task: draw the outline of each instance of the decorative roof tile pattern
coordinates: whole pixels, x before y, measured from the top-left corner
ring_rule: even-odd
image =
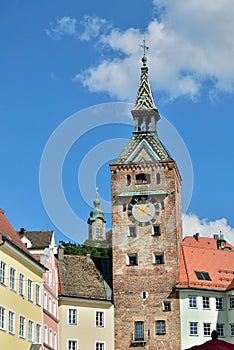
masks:
[[[148,77],[148,69],[144,63],[143,61],[144,65],[141,70],[141,76],[140,83],[137,96],[135,105],[132,111],[137,110],[157,110],[156,106],[155,105],[151,89]]]
[[[137,162],[138,160],[138,156],[144,148],[149,156],[149,159],[144,161],[151,161],[149,162],[172,160],[168,152],[158,137],[156,133],[135,133],[131,138],[126,146],[118,158],[114,163],[118,164],[119,163],[125,164]]]
[[[32,245],[32,249],[43,249],[49,247],[52,237],[54,233],[53,231],[28,231],[24,229],[21,229],[21,230],[19,233],[21,240],[24,236],[25,237],[30,241]]]
[[[234,270],[234,247],[227,243],[225,249],[218,249],[217,240],[214,238],[206,238],[200,237],[197,239],[194,237],[185,237],[182,244],[181,255],[180,280],[179,284],[176,286],[179,288],[191,288],[215,290],[219,290],[224,291],[229,289],[233,286]],[[205,272],[209,274],[210,280],[206,278],[202,279],[197,277],[206,276]],[[197,272],[202,272],[202,274],[195,273]]]
[[[60,291],[62,296],[72,297],[76,297],[92,299],[99,299],[106,300],[106,296],[104,284],[104,280],[100,272],[92,259],[85,256],[71,255],[64,255],[64,261],[59,263],[60,285]]]

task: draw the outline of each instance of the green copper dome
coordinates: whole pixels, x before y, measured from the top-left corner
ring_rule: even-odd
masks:
[[[94,208],[90,213],[89,220],[88,218],[88,223],[95,221],[97,218],[101,218],[105,223],[106,221],[104,216],[104,212],[100,207],[100,200],[98,196],[98,192],[96,192],[96,197],[94,201],[93,200]]]

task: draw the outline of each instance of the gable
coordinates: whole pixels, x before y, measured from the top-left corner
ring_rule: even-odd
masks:
[[[134,162],[151,161],[159,161],[160,159],[160,158],[157,153],[156,153],[145,139],[143,139],[132,152],[128,158],[126,159],[126,163]]]

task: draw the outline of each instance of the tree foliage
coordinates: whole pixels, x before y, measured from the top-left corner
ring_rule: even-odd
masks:
[[[104,240],[104,242],[100,241],[96,242],[91,241],[87,241],[83,244],[78,244],[69,242],[59,241],[60,245],[64,248],[64,254],[78,255],[85,256],[88,252],[92,257],[99,258],[110,258],[112,254],[112,250],[107,244]]]

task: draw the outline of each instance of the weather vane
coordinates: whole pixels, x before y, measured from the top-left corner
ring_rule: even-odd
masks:
[[[144,58],[145,56],[146,51],[150,50],[149,49],[149,47],[145,45],[146,41],[144,36],[143,42],[142,46],[141,43],[139,46],[143,48],[144,52]]]

